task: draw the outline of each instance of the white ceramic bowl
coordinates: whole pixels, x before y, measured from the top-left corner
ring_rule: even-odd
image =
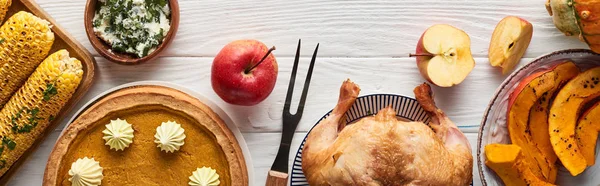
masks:
[[[511,143],[506,126],[506,115],[508,107],[508,97],[516,87],[520,81],[529,75],[549,68],[565,59],[571,59],[583,71],[591,67],[600,66],[600,54],[594,54],[591,50],[581,49],[571,49],[553,52],[534,59],[533,61],[512,73],[501,85],[490,102],[487,109],[484,114],[479,133],[477,153],[477,163],[481,180],[484,186],[489,186],[504,185],[502,181],[494,172],[485,165],[485,155],[484,148],[487,144],[496,143]],[[581,174],[576,177],[571,176],[569,172],[560,164],[556,184],[560,185],[595,186],[600,185],[600,176],[596,176],[600,170],[600,163],[597,163],[593,166],[588,168]],[[598,152],[599,148],[596,148],[596,154],[598,159]]]

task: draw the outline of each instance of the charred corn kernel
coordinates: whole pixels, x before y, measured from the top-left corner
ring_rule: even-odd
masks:
[[[48,22],[29,13],[21,11],[10,17],[0,28],[0,41],[4,40],[0,44],[0,108],[8,101],[14,92],[19,89],[35,69],[47,55],[54,41],[54,35]]]
[[[0,175],[1,177],[11,166],[40,136],[66,103],[68,102],[80,83],[83,75],[82,65],[80,61],[74,58],[69,57],[69,53],[65,50],[59,50],[49,56],[44,60],[20,89],[15,94],[0,111]]]
[[[6,14],[12,3],[12,0],[0,0],[0,21],[3,21],[6,15]]]

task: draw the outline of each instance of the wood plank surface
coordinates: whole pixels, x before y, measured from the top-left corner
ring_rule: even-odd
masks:
[[[555,50],[571,48],[588,48],[575,37],[566,37],[555,28],[544,6],[545,0],[486,0],[474,1],[454,0],[450,1],[430,0],[418,0],[346,1],[324,0],[282,1],[278,0],[256,1],[185,0],[179,0],[181,16],[179,31],[171,47],[164,51],[163,56],[185,56],[206,57],[215,56],[224,45],[233,40],[242,39],[258,39],[269,45],[277,46],[276,56],[293,56],[298,38],[305,40],[304,51],[310,51],[318,41],[323,45],[319,56],[336,57],[407,57],[408,53],[413,52],[418,39],[425,29],[434,24],[443,23],[452,25],[462,29],[470,35],[473,54],[477,57],[487,57],[487,51],[492,32],[499,20],[508,15],[520,16],[531,22],[534,27],[533,39],[525,57],[535,57]],[[83,15],[86,0],[37,0],[41,6],[90,50],[95,54],[84,32]],[[306,52],[303,56],[309,56],[311,52]]]
[[[256,184],[265,182],[267,171],[274,158],[280,137],[281,123],[281,114],[293,59],[288,57],[279,57],[279,75],[275,90],[267,100],[254,107],[235,106],[225,103],[215,94],[210,85],[210,66],[213,58],[191,57],[163,57],[154,62],[133,66],[125,66],[109,62],[101,57],[96,57],[99,71],[96,82],[76,108],[80,107],[95,96],[113,87],[126,83],[145,80],[153,80],[166,81],[182,85],[209,97],[228,113],[244,134],[254,161]],[[309,91],[305,112],[294,139],[293,152],[298,148],[300,142],[307,132],[323,114],[332,109],[337,100],[337,92],[343,80],[350,78],[361,86],[362,91],[361,95],[380,93],[393,93],[407,95],[412,97],[412,88],[424,81],[418,73],[413,59],[393,58],[318,58],[313,76],[314,80]],[[477,64],[476,68],[466,81],[457,88],[434,88],[437,95],[436,99],[442,109],[446,110],[451,119],[459,125],[466,126],[478,126],[484,110],[496,88],[501,82],[503,78],[495,69],[489,66],[485,58],[476,58]],[[40,183],[47,157],[60,131],[68,121],[63,121],[62,125],[58,127],[54,134],[50,135],[41,146],[15,175],[13,179],[15,185],[30,185],[20,183]],[[302,64],[298,77],[297,87],[301,87],[309,59],[301,58]],[[469,133],[472,146],[476,144],[476,133]],[[479,127],[471,127],[464,130],[468,132],[476,132]],[[531,59],[522,59],[524,63]],[[457,100],[469,100],[461,103]]]
[[[274,133],[243,133],[251,154],[254,165],[254,175],[255,183],[250,185],[260,186],[265,185],[267,174],[271,166],[277,152],[280,138],[280,134]],[[62,130],[55,130],[43,144],[39,148],[22,166],[15,174],[11,181],[6,185],[19,185],[28,186],[39,185],[41,184],[45,166],[49,153],[53,146],[61,131]],[[471,144],[474,161],[473,174],[475,182],[474,183],[475,186],[480,186],[479,176],[476,163],[476,154],[477,133],[466,133],[466,135]],[[305,132],[300,132],[295,134],[294,139],[292,142],[289,161],[291,167],[294,157],[298,148],[306,134]]]
[[[134,66],[125,66],[109,62],[101,57],[97,57],[99,72],[96,81],[87,94],[75,108],[79,108],[94,97],[113,87],[131,82],[147,80],[165,81],[181,85],[202,94],[212,100],[228,113],[243,133],[252,155],[257,183],[264,183],[268,169],[274,160],[280,137],[282,109],[293,60],[289,57],[279,57],[279,75],[274,92],[265,101],[254,107],[236,106],[225,103],[213,91],[210,84],[210,66],[213,58],[203,57],[162,57],[153,62]],[[294,153],[306,133],[315,123],[321,117],[336,104],[340,83],[347,78],[350,78],[361,86],[361,95],[380,93],[391,93],[412,96],[412,88],[424,81],[416,69],[414,59],[402,58],[330,58],[324,57],[317,60],[303,118],[299,124],[292,148]],[[458,126],[470,126],[463,129],[469,137],[472,147],[476,147],[476,138],[479,124],[489,100],[504,77],[494,68],[488,65],[485,58],[476,58],[477,66],[464,83],[455,88],[442,88],[434,87],[438,104]],[[40,183],[48,156],[61,130],[68,120],[65,120],[47,139],[15,175],[9,185],[13,183]],[[296,93],[302,86],[309,59],[302,58],[298,77]],[[522,59],[522,65],[532,59]],[[294,103],[300,98],[296,95]],[[65,118],[71,118],[73,113]]]
[[[200,93],[214,101],[231,116],[242,132],[279,132],[281,128],[281,117],[291,70],[293,64],[293,58],[285,57],[279,57],[279,74],[275,89],[267,99],[255,106],[239,106],[228,104],[221,100],[212,89],[210,82],[210,68],[213,58],[191,57],[162,57],[153,62],[134,66],[125,66],[108,62],[105,58],[97,57],[98,69],[102,72],[97,74],[95,83],[79,105],[80,106],[95,96],[113,87],[130,82],[149,80],[165,81],[181,85]],[[308,131],[320,117],[333,108],[337,100],[339,87],[343,81],[349,78],[358,84],[362,90],[360,95],[383,93],[399,94],[413,97],[413,88],[425,81],[418,72],[414,59],[404,58],[330,58],[324,57],[317,59],[303,117],[297,131],[302,132]],[[433,87],[436,95],[436,100],[441,108],[446,111],[450,118],[460,126],[474,126],[479,125],[485,109],[498,86],[506,77],[501,75],[497,69],[490,66],[485,58],[476,58],[477,65],[473,71],[463,83],[453,88],[445,88]],[[300,92],[310,59],[301,57],[295,92]],[[521,61],[523,65],[532,59],[526,58]],[[298,93],[294,98],[293,103],[298,102],[299,98]],[[473,130],[465,130],[469,132],[477,132]],[[293,111],[297,105],[292,105]]]
[[[303,40],[301,61],[296,92],[301,88],[312,50],[317,43],[321,44],[303,118],[300,123],[292,145],[291,155],[295,153],[302,139],[318,119],[333,107],[342,81],[349,78],[359,84],[362,90],[361,95],[380,93],[391,93],[412,96],[412,89],[424,81],[417,69],[414,59],[408,58],[408,53],[413,52],[418,39],[425,29],[434,24],[447,23],[462,29],[470,35],[476,67],[463,83],[453,88],[434,87],[438,104],[456,124],[462,126],[475,152],[478,127],[485,109],[498,86],[506,78],[488,64],[487,51],[492,31],[499,20],[508,15],[520,16],[530,21],[534,26],[534,36],[521,66],[538,56],[557,50],[571,48],[589,48],[575,37],[566,37],[555,28],[544,7],[544,1],[496,0],[467,1],[463,0],[423,0],[340,1],[328,0],[278,1],[274,0],[256,1],[180,0],[181,16],[179,31],[174,41],[157,60],[134,66],[125,66],[112,63],[101,57],[91,46],[84,31],[83,16],[85,0],[37,0],[40,6],[94,55],[98,63],[96,81],[76,108],[80,108],[83,104],[102,92],[119,85],[135,81],[156,80],[179,84],[206,96],[228,113],[242,132],[250,150],[254,166],[255,185],[264,185],[267,173],[275,156],[280,138],[282,109],[298,38]],[[279,74],[275,89],[265,101],[254,107],[235,106],[223,102],[213,91],[210,84],[210,68],[213,58],[224,45],[235,39],[258,39],[269,45],[277,45],[276,55],[279,65]],[[65,120],[41,145],[17,172],[8,185],[40,185],[48,156],[56,139],[67,121]],[[475,186],[480,184],[477,167],[474,163]]]

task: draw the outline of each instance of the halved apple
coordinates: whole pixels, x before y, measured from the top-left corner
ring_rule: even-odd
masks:
[[[460,83],[464,80],[474,67],[475,63],[470,50],[470,38],[465,32],[452,26],[445,24],[438,24],[430,27],[423,33],[417,45],[416,54],[410,54],[416,57],[417,64],[422,76],[430,82],[441,87],[450,87]]]
[[[561,63],[550,69],[536,73],[527,77],[519,83],[517,87],[509,97],[509,107],[507,111],[507,126],[512,143],[521,147],[523,152],[524,160],[528,166],[539,178],[549,182],[554,182],[556,177],[557,168],[553,162],[548,161],[548,159],[539,148],[532,137],[533,129],[530,123],[530,112],[537,101],[547,96],[550,92],[555,90],[579,73],[579,68],[571,62]]]
[[[489,47],[488,55],[491,66],[497,66],[502,68],[502,73],[505,74],[513,70],[516,65],[517,65],[527,49],[532,37],[533,28],[531,23],[521,18],[514,16],[507,16],[498,23],[493,33]]]
[[[549,126],[550,140],[553,147],[554,151],[563,164],[569,171],[571,175],[576,176],[585,170],[588,164],[582,153],[582,149],[578,145],[575,136],[575,129],[578,118],[584,105],[590,101],[600,96],[600,86],[599,82],[600,74],[600,67],[596,67],[585,71],[580,74],[567,83],[559,92],[555,98],[550,110],[549,117]]]
[[[600,131],[600,103],[595,103],[595,105],[585,112],[580,119],[576,127],[576,132],[575,132],[578,145],[581,150],[581,152],[585,159],[588,166],[591,166],[595,164],[595,151],[598,134]],[[599,82],[597,80],[593,82]]]

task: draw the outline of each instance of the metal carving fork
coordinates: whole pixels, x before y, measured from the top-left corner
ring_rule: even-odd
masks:
[[[301,45],[301,40],[299,40],[292,72],[283,111],[282,124],[283,131],[279,149],[274,162],[268,174],[266,184],[268,186],[284,186],[287,184],[288,174],[288,162],[290,147],[295,131],[300,120],[301,119],[308,90],[317,53],[319,47],[319,43],[315,48],[308,71],[304,86],[296,114],[291,114],[290,108],[298,65]]]

